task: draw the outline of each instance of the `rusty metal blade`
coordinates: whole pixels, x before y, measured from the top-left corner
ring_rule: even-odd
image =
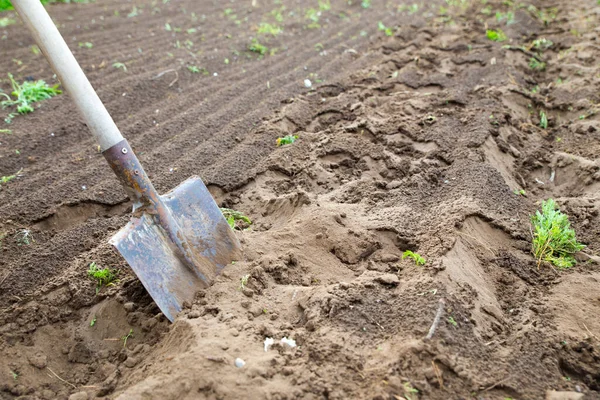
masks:
[[[163,230],[147,212],[133,218],[127,225],[111,238],[110,242],[123,256],[166,317],[172,322],[186,300],[191,303],[197,290],[208,287],[224,267],[240,257],[240,246],[238,241],[206,187],[200,178],[192,177],[161,197],[179,225],[200,265],[190,266],[179,258],[176,249]]]

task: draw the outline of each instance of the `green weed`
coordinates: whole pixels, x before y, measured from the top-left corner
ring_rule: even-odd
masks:
[[[361,5],[361,7],[366,9],[371,7],[371,0],[362,0]]]
[[[420,393],[419,392],[419,391],[412,386],[410,382],[405,382],[403,385],[404,394],[404,398],[408,400],[412,400],[411,395]]]
[[[126,348],[127,340],[134,337],[133,329],[131,328],[129,332],[120,339],[123,341],[123,347]]]
[[[90,323],[90,327],[92,327],[96,324],[97,318],[98,317],[94,316]]]
[[[9,135],[12,134],[12,130],[8,129],[0,129],[0,133],[9,134]]]
[[[507,26],[515,23],[514,16],[514,12],[510,11],[505,13],[500,12],[496,12],[496,19],[499,23],[506,20],[506,24]]]
[[[570,268],[576,264],[574,254],[586,247],[577,241],[575,231],[570,226],[568,216],[562,213],[553,199],[549,199],[541,203],[541,212],[538,210],[535,215],[530,218],[534,229],[532,243],[532,252],[536,259],[538,268],[543,261],[549,262],[559,268]]]
[[[15,235],[15,239],[17,243],[18,246],[27,245],[29,245],[34,242],[34,240],[30,230],[28,229],[22,229]]]
[[[2,176],[0,179],[0,189],[2,186],[2,184],[5,184],[11,181],[16,178],[18,174],[23,170],[21,168],[18,172],[12,175],[6,176]],[[7,130],[2,130],[5,131]]]
[[[455,327],[458,327],[458,324],[452,316],[449,316],[448,319],[447,319],[449,323]]]
[[[264,45],[263,45],[255,38],[253,38],[249,46],[248,45],[248,50],[259,54],[263,57],[268,51],[268,47]]]
[[[268,23],[263,22],[259,24],[258,31],[259,34],[269,34],[273,36],[276,36],[282,32],[282,30],[279,26]]]
[[[294,143],[299,137],[300,136],[294,135],[288,135],[283,137],[277,138],[276,142],[277,146],[281,146]]]
[[[114,62],[112,65],[112,67],[118,69],[122,69],[125,73],[127,70],[127,68],[125,64],[120,62]]]
[[[89,49],[93,48],[93,43],[89,42],[79,42],[78,45],[81,48],[85,47],[85,48]]]
[[[230,227],[233,229],[244,227],[244,228],[252,224],[252,221],[246,216],[242,213],[238,211],[232,209],[226,208],[221,208],[221,212],[222,212]],[[238,220],[240,223],[238,224]]]
[[[488,39],[496,42],[502,42],[507,40],[507,37],[505,33],[500,29],[496,30],[488,30],[486,31],[486,35]]]
[[[532,42],[531,47],[535,48],[537,50],[543,51],[549,48],[554,44],[551,40],[544,38],[539,38],[541,39],[537,39]]]
[[[0,105],[4,108],[13,106],[17,106],[17,112],[21,114],[29,113],[34,111],[32,104],[55,96],[62,93],[62,91],[58,89],[58,84],[54,86],[50,87],[42,80],[34,81],[36,82],[25,81],[20,85],[14,80],[13,75],[9,73],[8,75],[12,85],[13,90],[12,95],[17,98],[14,100],[9,96],[4,93],[0,93],[6,100],[1,101]]]
[[[240,290],[243,290],[246,286],[250,277],[250,275],[248,274],[243,276],[242,276],[240,280]]]
[[[17,380],[20,374],[17,372],[11,370],[10,372],[12,376],[13,380]]]
[[[208,75],[210,74],[208,70],[206,68],[202,67],[198,67],[194,65],[190,65],[186,67],[190,72],[195,73],[195,74],[200,73],[204,75]]]
[[[16,23],[16,20],[12,18],[6,17],[2,17],[4,18],[0,18],[0,27],[6,27],[8,26]]]
[[[327,11],[331,10],[331,5],[330,0],[318,0],[318,2],[319,10],[323,11]]]
[[[531,57],[529,63],[529,67],[534,70],[539,71],[544,71],[546,68],[546,63],[544,62],[542,62],[533,57]]]
[[[548,125],[548,120],[547,115],[544,111],[540,111],[540,127],[544,128],[542,129],[547,129]]]
[[[384,31],[385,35],[388,36],[392,36],[393,34],[393,30],[391,27],[387,27],[382,23],[384,22],[379,21],[378,24],[378,28],[380,31]]]
[[[116,279],[116,275],[113,271],[108,268],[99,268],[95,262],[91,262],[89,266],[87,273],[90,278],[96,281],[96,294],[98,293],[102,286],[113,286]]]
[[[421,256],[417,253],[415,253],[409,250],[405,250],[402,256],[403,260],[407,258],[412,258],[417,266],[421,266],[426,264],[426,260]]]
[[[523,189],[516,189],[512,192],[516,195],[524,196],[526,195],[526,191]]]

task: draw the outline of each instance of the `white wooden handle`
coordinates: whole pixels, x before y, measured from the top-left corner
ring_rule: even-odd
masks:
[[[47,59],[60,80],[63,86],[73,99],[76,105],[99,144],[102,152],[124,139],[119,130],[93,88],[50,17],[39,0],[12,0],[13,5],[32,34],[37,44]]]

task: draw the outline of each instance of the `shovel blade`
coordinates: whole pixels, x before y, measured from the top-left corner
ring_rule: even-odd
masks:
[[[239,258],[241,254],[239,242],[210,193],[200,178],[192,177],[161,197],[180,227],[192,249],[195,257],[201,264],[191,268],[182,261],[168,237],[161,227],[154,222],[154,218],[146,213],[133,217],[129,223],[110,239],[110,242],[126,260],[163,313],[172,322],[185,301],[191,303],[197,291],[209,286],[226,265]]]

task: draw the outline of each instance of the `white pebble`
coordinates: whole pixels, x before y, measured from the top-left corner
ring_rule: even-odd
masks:
[[[267,337],[264,342],[264,351],[267,352],[270,346],[274,343],[274,339],[273,338],[269,338]]]
[[[287,337],[283,337],[281,340],[282,345],[283,344],[286,344],[292,348],[297,346],[296,343],[296,341],[292,339],[288,339]]]
[[[312,87],[312,83],[309,79],[305,79],[304,81],[304,85],[306,88],[310,88]]]
[[[246,364],[244,360],[240,358],[236,358],[234,362],[236,367],[241,368]]]

